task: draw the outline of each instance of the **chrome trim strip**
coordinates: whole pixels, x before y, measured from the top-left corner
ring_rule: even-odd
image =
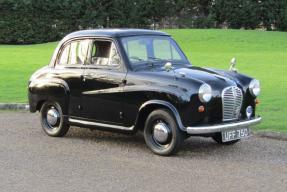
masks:
[[[207,126],[187,127],[187,133],[190,134],[204,134],[220,132],[225,130],[232,129],[248,127],[260,123],[262,119],[261,117],[256,117],[256,118],[249,120],[244,121],[227,123],[208,126]]]
[[[95,126],[102,127],[107,127],[109,128],[122,130],[131,131],[135,128],[133,127],[135,126],[127,127],[116,125],[114,125],[102,123],[93,122],[89,121],[81,120],[70,118],[69,117],[69,122],[71,123],[75,123],[85,125]]]

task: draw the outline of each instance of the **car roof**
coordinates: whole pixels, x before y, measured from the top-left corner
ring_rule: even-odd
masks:
[[[169,36],[167,33],[159,31],[144,29],[93,29],[91,30],[85,30],[77,31],[69,34],[64,38],[67,39],[81,37],[87,36],[102,37],[111,37],[109,38],[118,37],[137,36],[140,35],[152,35]]]

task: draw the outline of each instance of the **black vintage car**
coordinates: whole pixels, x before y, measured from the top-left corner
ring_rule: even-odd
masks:
[[[43,130],[50,136],[64,136],[67,132],[70,125],[131,133],[142,131],[147,145],[154,153],[161,155],[169,155],[177,151],[184,140],[190,135],[211,137],[220,144],[232,144],[249,135],[249,126],[259,123],[262,118],[254,116],[257,102],[256,98],[260,92],[259,81],[250,77],[238,73],[232,65],[229,71],[192,66],[175,41],[166,33],[157,31],[132,29],[127,30],[121,29],[103,29],[101,30],[88,30],[75,32],[68,35],[61,41],[56,49],[49,65],[40,69],[32,75],[28,85],[30,112],[40,111]]]

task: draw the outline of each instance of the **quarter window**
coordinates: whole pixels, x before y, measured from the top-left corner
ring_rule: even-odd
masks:
[[[59,65],[64,65],[68,63],[69,56],[70,52],[70,47],[71,47],[69,43],[68,45],[66,45],[62,52],[62,53],[58,62]]]

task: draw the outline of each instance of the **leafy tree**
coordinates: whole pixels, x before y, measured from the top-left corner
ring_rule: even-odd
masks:
[[[198,28],[219,27],[240,28],[253,29],[259,27],[264,27],[268,30],[278,30],[287,31],[287,0],[179,0],[80,0],[0,0],[0,43],[21,44],[46,42],[59,40],[66,34],[76,30],[92,28],[112,27],[161,28],[167,27],[188,28]]]
[[[260,8],[258,5],[259,0],[235,0],[231,1],[225,0],[214,0],[212,9],[214,16],[215,14],[215,20],[219,23],[217,24],[221,24],[225,23],[232,28],[242,28],[253,29],[257,27],[259,25],[260,21],[260,16],[259,11],[260,13]]]

